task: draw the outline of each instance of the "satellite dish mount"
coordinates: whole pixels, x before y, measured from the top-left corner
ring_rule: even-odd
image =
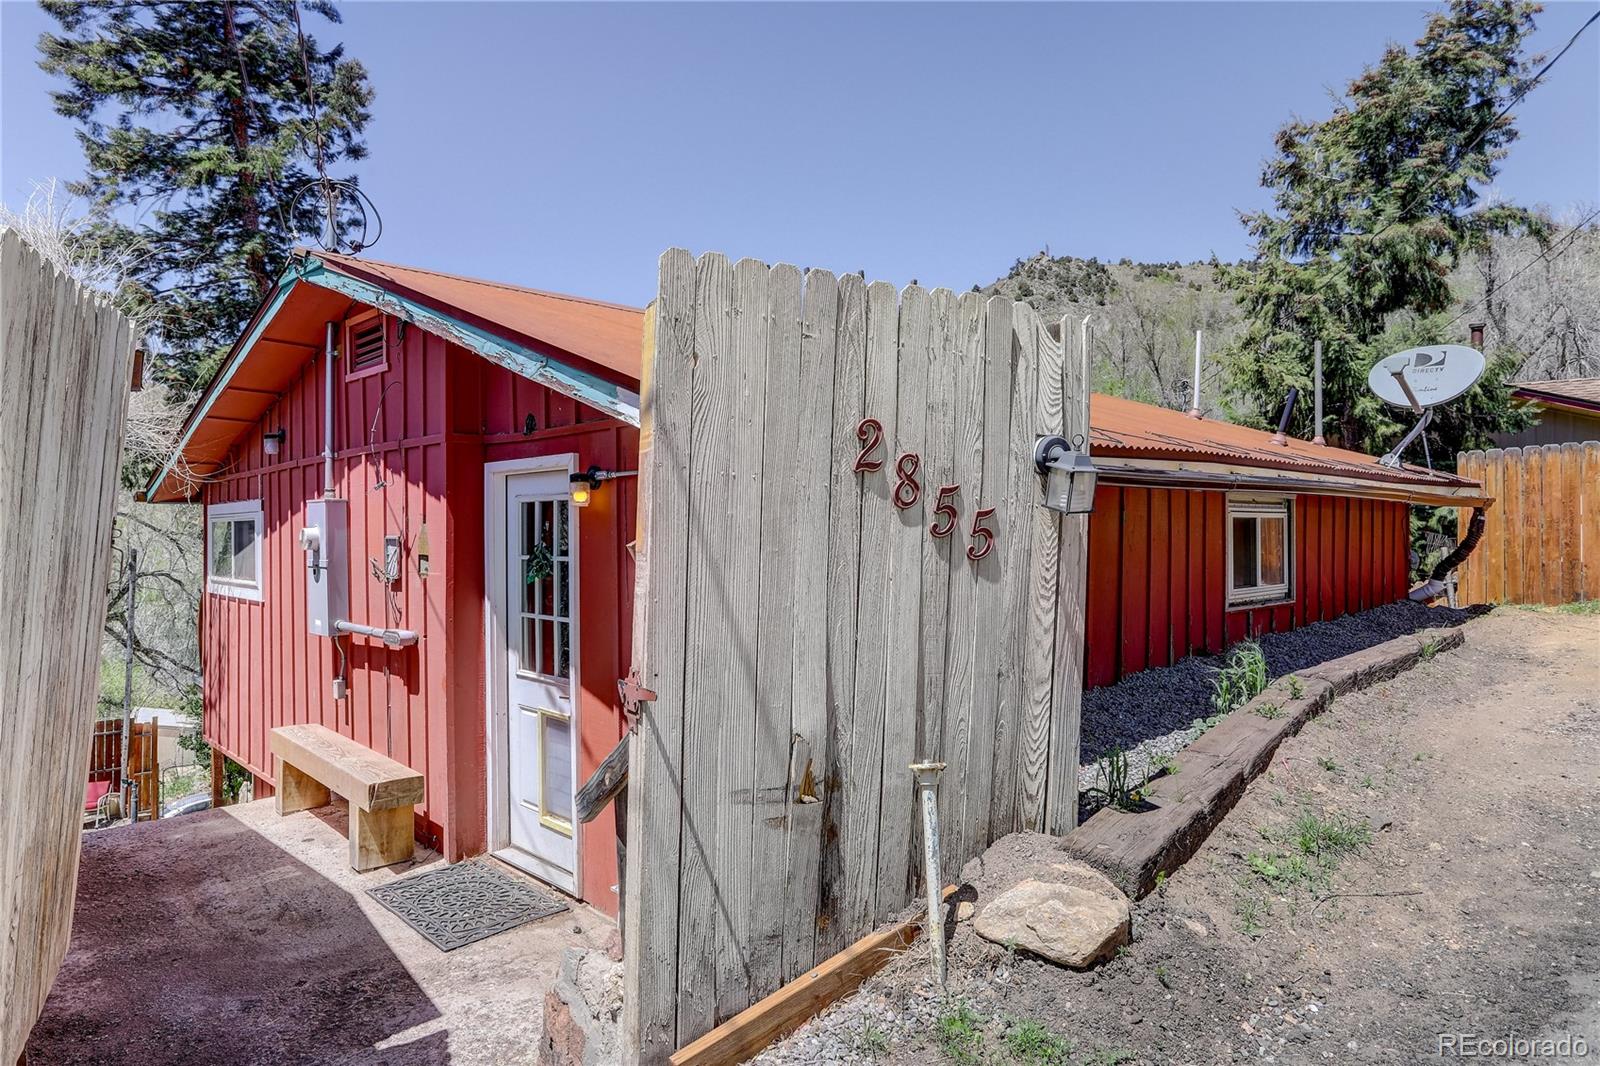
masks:
[[[1406,408],[1421,416],[1414,427],[1389,451],[1378,460],[1381,466],[1401,468],[1403,451],[1421,435],[1426,465],[1431,469],[1431,458],[1424,433],[1431,421],[1434,408],[1461,395],[1474,385],[1485,369],[1486,361],[1480,351],[1463,345],[1438,345],[1410,349],[1382,359],[1370,369],[1367,385],[1378,397],[1392,406]]]
[[[1402,464],[1401,456],[1407,447],[1418,437],[1423,435],[1426,428],[1431,421],[1432,407],[1424,408],[1418,400],[1406,379],[1404,369],[1391,371],[1394,379],[1407,399],[1412,410],[1421,416],[1415,425],[1394,447],[1380,458],[1379,464],[1393,468],[1400,468]],[[1425,436],[1423,436],[1423,447],[1426,466],[1431,470],[1431,457]]]

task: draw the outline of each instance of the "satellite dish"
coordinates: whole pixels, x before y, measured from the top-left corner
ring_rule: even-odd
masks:
[[[1464,345],[1433,345],[1409,349],[1379,360],[1369,372],[1368,385],[1373,393],[1390,405],[1410,409],[1423,416],[1402,440],[1378,461],[1383,465],[1399,469],[1404,448],[1423,433],[1431,419],[1433,408],[1461,395],[1473,386],[1485,370],[1486,360],[1480,351]],[[1431,457],[1428,453],[1427,440],[1423,437],[1425,461],[1431,470]]]
[[[1379,360],[1369,372],[1368,385],[1372,392],[1392,406],[1416,409],[1433,407],[1458,397],[1473,386],[1486,369],[1486,359],[1478,350],[1462,345],[1430,345],[1406,350]]]

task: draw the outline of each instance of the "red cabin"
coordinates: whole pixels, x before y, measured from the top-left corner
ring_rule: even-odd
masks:
[[[635,309],[328,254],[300,254],[254,317],[186,423],[179,452],[150,484],[149,500],[195,500],[206,505],[207,581],[200,619],[206,738],[256,776],[258,797],[270,793],[275,774],[267,734],[277,725],[318,722],[425,775],[425,799],[416,808],[416,836],[453,861],[489,850],[610,913],[617,910],[615,832],[609,811],[587,827],[573,824],[572,792],[622,735],[616,680],[626,674],[631,611],[636,459],[642,313]],[[413,631],[417,642],[399,647],[360,632],[332,639],[311,631],[307,553],[300,541],[311,503],[326,495],[347,502],[348,621],[369,628]]]
[[[489,851],[614,915],[618,880],[612,811],[577,825],[573,794],[623,734],[617,682],[629,672],[643,313],[637,309],[339,255],[300,253],[237,342],[186,423],[178,451],[147,488],[147,499],[204,504],[207,569],[200,624],[206,739],[255,774],[259,798],[276,780],[267,737],[279,725],[318,722],[423,774],[416,835],[452,861]],[[1091,406],[1092,448],[1101,477],[1090,533],[1086,682],[1092,686],[1246,637],[1370,607],[1407,594],[1407,503],[1483,504],[1476,482],[1409,468],[1384,468],[1368,457],[1098,395]]]

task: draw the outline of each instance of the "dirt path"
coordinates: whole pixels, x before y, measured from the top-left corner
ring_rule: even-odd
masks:
[[[938,1007],[918,1034],[888,1041],[870,1017],[857,1021],[859,1061],[990,1063],[1406,1063],[1440,1061],[1442,1032],[1536,1038],[1573,1032],[1587,1041],[1587,1058],[1532,1055],[1487,1061],[1600,1061],[1600,617],[1501,609],[1468,624],[1466,644],[1374,689],[1344,697],[1280,749],[1272,765],[1190,863],[1135,909],[1135,941],[1124,954],[1095,973],[1071,973],[983,942],[962,924],[952,945],[958,1002]],[[923,958],[909,957],[869,985],[867,999],[903,1016],[917,1000]]]
[[[27,1047],[29,1066],[529,1066],[539,1056],[543,1003],[567,947],[603,945],[611,924],[581,905],[444,954],[367,894],[369,889],[441,863],[439,855],[419,849],[415,861],[361,874],[349,869],[343,804],[278,817],[270,799],[218,810],[89,834],[84,838],[71,948]]]

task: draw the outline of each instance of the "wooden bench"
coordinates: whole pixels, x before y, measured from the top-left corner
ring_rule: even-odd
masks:
[[[276,810],[281,815],[329,804],[331,791],[343,797],[349,804],[349,863],[354,870],[365,871],[407,860],[414,854],[414,805],[424,797],[424,776],[319,724],[304,724],[273,728],[269,743],[278,763]]]

